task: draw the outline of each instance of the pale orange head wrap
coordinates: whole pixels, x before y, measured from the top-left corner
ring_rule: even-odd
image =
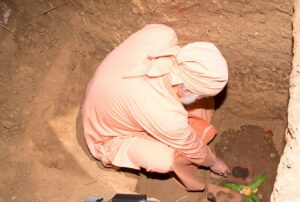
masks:
[[[173,76],[178,76],[187,89],[196,94],[206,96],[213,96],[219,93],[223,89],[226,84],[228,80],[228,72],[227,65],[226,61],[216,46],[211,43],[207,42],[197,42],[186,45],[182,48],[176,56],[177,61],[179,65],[175,69],[175,71],[171,71],[171,75],[176,74]]]

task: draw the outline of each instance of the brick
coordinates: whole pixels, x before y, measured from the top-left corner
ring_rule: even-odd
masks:
[[[203,201],[203,202],[242,202],[242,198],[241,194],[232,190],[218,186],[219,185],[209,184],[207,188],[206,195],[206,196]],[[214,197],[216,201],[212,200],[208,200],[208,197],[209,195]]]
[[[252,166],[241,163],[231,162],[227,163],[227,164],[231,171],[231,174],[226,178],[223,177],[212,173],[211,176],[211,178],[217,181],[222,182],[226,181],[227,182],[234,182],[239,184],[248,185],[253,179],[254,174],[254,170]],[[249,173],[247,177],[243,178],[244,177],[237,177],[233,175],[236,173],[236,168],[238,167],[245,169],[248,169],[248,173]]]

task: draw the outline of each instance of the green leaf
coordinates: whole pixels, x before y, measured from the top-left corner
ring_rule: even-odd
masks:
[[[260,200],[258,196],[257,197],[256,193],[252,193],[247,197],[250,197],[253,201],[258,202],[260,202]]]
[[[226,188],[239,192],[243,189],[243,185],[233,183],[227,182],[228,183],[224,183],[221,185],[225,188]]]
[[[249,184],[249,187],[252,189],[250,190],[255,190],[255,189],[260,187],[266,179],[267,176],[266,173],[262,173],[264,174],[259,175],[256,179]]]
[[[244,202],[254,202],[250,197],[246,196],[244,199]]]

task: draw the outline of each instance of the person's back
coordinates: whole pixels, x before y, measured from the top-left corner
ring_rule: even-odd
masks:
[[[151,53],[155,53],[162,50],[174,47],[177,43],[177,38],[174,30],[164,25],[153,24],[146,27],[130,36],[130,37],[108,55],[98,67],[92,79],[88,85],[86,96],[83,106],[83,118],[85,125],[85,136],[90,150],[96,158],[102,159],[102,156],[96,150],[94,145],[101,145],[103,141],[110,139],[107,137],[123,137],[143,134],[146,132],[138,122],[132,111],[142,107],[152,107],[153,104],[145,105],[145,99],[150,102],[157,96],[153,95],[158,93],[153,87],[148,78],[139,76],[143,73],[145,66],[145,60]]]
[[[93,78],[90,83],[87,92],[88,93],[95,91],[99,91],[99,87],[101,89],[101,93],[116,91],[119,93],[119,91],[123,91],[123,86],[118,84],[127,84],[125,78],[131,72],[138,73],[146,58],[153,53],[176,46],[177,44],[177,37],[174,31],[170,28],[164,25],[156,24],[148,25],[141,30],[133,34],[115,49],[111,52],[110,52],[99,66],[96,71]],[[125,81],[124,83],[121,81]],[[128,90],[127,88],[124,89]]]

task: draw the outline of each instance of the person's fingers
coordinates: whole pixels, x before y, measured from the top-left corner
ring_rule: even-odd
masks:
[[[230,173],[230,171],[226,164],[221,160],[219,159],[218,158],[214,166],[212,167],[211,168],[212,171],[219,175],[224,177],[228,177],[228,176]]]

